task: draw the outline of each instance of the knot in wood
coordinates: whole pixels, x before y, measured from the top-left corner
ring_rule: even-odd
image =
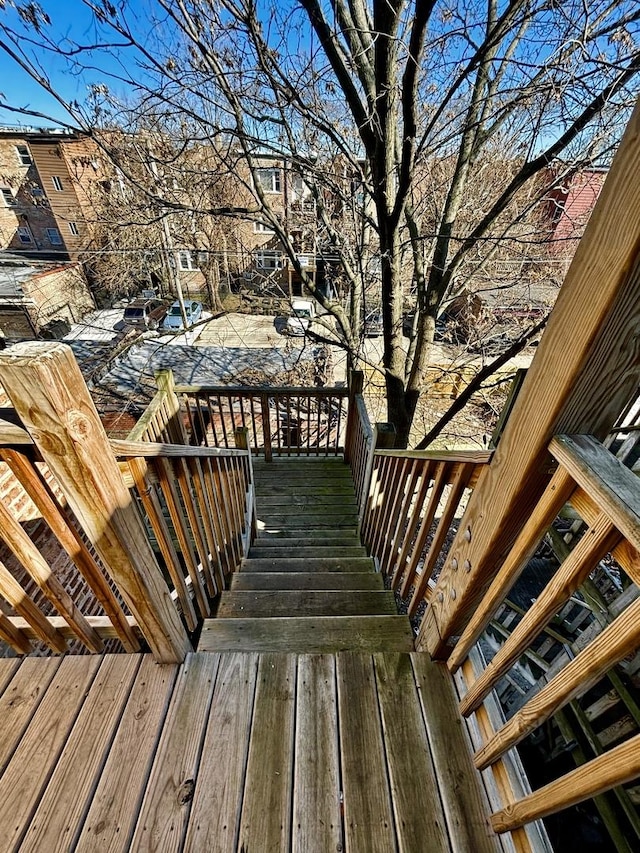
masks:
[[[83,440],[89,437],[92,431],[91,423],[88,417],[80,411],[76,410],[71,410],[66,417],[66,422],[69,433],[74,440]]]
[[[186,779],[178,789],[177,794],[177,801],[179,805],[186,805],[193,797],[195,786],[195,781],[192,779]]]

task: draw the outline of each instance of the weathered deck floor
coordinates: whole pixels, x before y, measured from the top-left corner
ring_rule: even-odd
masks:
[[[187,850],[256,853],[275,851],[373,853],[395,851],[489,851],[500,849],[486,828],[486,809],[454,709],[447,673],[425,655],[403,653],[316,655],[197,652],[181,666],[157,666],[149,655],[73,656],[0,662],[0,843],[2,850],[65,851]]]

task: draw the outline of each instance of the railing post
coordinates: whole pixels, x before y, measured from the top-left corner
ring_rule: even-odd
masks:
[[[17,345],[0,354],[2,383],[24,425],[61,488],[70,506],[112,577],[159,663],[181,662],[192,647],[147,538],[145,529],[125,483],[94,405],[70,347],[59,343],[30,342]]]
[[[379,422],[374,424],[372,439],[367,458],[362,494],[358,517],[358,527],[360,532],[362,528],[370,492],[374,461],[374,454],[376,449],[392,449],[395,443],[396,431],[392,423]]]
[[[255,488],[253,475],[252,458],[249,441],[249,427],[239,427],[234,430],[234,436],[236,448],[247,451],[248,491],[247,519],[248,529],[248,534],[244,549],[246,555],[251,544],[257,534],[257,527],[255,497]]]
[[[271,435],[270,420],[269,397],[268,392],[262,392],[260,395],[264,448],[265,462],[272,462],[272,452]]]
[[[357,395],[361,395],[363,390],[364,382],[364,372],[352,370],[349,375],[349,390],[347,420],[344,449],[344,459],[348,465],[351,461],[353,438],[356,424],[357,412],[355,400]]]
[[[172,370],[162,370],[155,373],[155,377],[158,390],[164,392],[169,402],[169,408],[170,416],[167,422],[166,427],[167,433],[170,438],[172,443],[188,445],[189,439],[180,414],[180,401],[175,391],[175,382]]]

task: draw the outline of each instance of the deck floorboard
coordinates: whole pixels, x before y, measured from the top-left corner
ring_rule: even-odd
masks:
[[[466,745],[458,718],[449,715],[448,686],[422,654],[351,652],[321,655],[198,651],[177,667],[156,664],[149,654],[65,657],[51,679],[52,661],[40,658],[23,660],[4,692],[42,674],[42,697],[13,750],[0,780],[2,849],[101,851],[173,851],[233,853],[273,850],[312,853],[343,849],[345,853],[487,851],[501,849],[487,827],[486,808],[472,761],[459,757]]]

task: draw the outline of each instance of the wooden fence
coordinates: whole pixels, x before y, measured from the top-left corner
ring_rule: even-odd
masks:
[[[335,456],[343,453],[347,413],[347,388],[249,388],[176,386],[175,391],[180,397],[188,421],[189,444],[229,448],[233,446],[234,432],[239,428],[247,429],[250,451],[270,461],[273,455],[316,455]]]

